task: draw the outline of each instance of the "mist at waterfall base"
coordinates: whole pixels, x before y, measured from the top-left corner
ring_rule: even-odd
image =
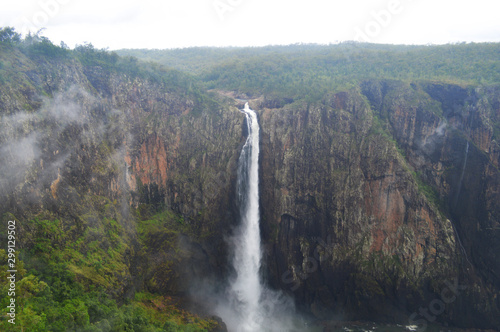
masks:
[[[225,301],[221,301],[216,309],[217,314],[223,319],[227,326],[229,331],[291,331],[293,327],[291,322],[294,311],[293,301],[279,292],[268,289],[262,281],[260,274],[262,256],[260,232],[259,191],[259,126],[256,113],[246,103],[243,112],[246,117],[248,136],[240,155],[238,163],[237,188],[237,200],[240,210],[240,223],[230,240],[229,246],[232,253],[232,262],[236,275],[230,280],[225,292]]]
[[[216,290],[213,283],[209,281],[198,284],[198,293],[196,297],[210,307],[212,313],[222,318],[230,332],[278,331],[305,331],[304,326],[297,317],[292,299],[281,292],[270,289],[264,283],[260,274],[262,257],[260,230],[259,195],[259,126],[256,113],[250,109],[247,103],[242,111],[245,115],[248,132],[246,141],[241,151],[238,163],[237,186],[237,203],[239,207],[239,219],[231,237],[227,239],[230,254],[229,261],[232,265],[234,273],[223,287],[218,286]]]
[[[224,284],[209,278],[198,281],[190,294],[197,303],[203,304],[204,310],[221,318],[230,332],[315,332],[322,331],[326,328],[333,332],[349,331],[356,332],[365,332],[378,330],[390,332],[417,331],[417,325],[382,324],[371,322],[353,322],[343,321],[339,316],[331,317],[332,321],[312,321],[296,310],[293,300],[281,291],[268,288],[260,275],[262,255],[259,220],[259,171],[258,167],[259,149],[259,126],[256,113],[250,109],[247,103],[242,111],[246,117],[248,136],[241,152],[238,163],[237,186],[237,195],[236,199],[239,206],[239,222],[231,237],[227,239],[229,250],[232,255],[229,260],[232,264],[234,275]],[[430,323],[427,332],[442,331],[441,327]],[[451,331],[460,331],[453,329],[447,329]]]

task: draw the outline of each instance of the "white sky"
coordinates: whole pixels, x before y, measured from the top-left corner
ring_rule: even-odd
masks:
[[[500,41],[500,0],[286,0],[83,0],[0,0],[0,26],[14,26],[18,32],[36,31],[41,28],[46,28],[42,34],[58,45],[62,40],[71,47],[88,42],[99,48],[117,49],[122,48],[174,48],[194,46],[257,46],[273,44],[308,43],[334,43],[348,40],[367,41],[377,43],[410,44],[439,44],[464,41],[469,42]]]

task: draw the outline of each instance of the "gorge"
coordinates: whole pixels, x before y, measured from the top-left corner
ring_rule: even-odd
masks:
[[[259,199],[259,177],[258,168],[259,146],[259,127],[256,113],[246,103],[243,112],[245,113],[248,131],[248,136],[239,158],[238,167],[237,185],[238,203],[240,210],[241,225],[237,230],[232,241],[232,247],[234,251],[233,265],[236,271],[236,278],[231,284],[230,294],[233,298],[235,311],[224,318],[226,322],[236,318],[241,322],[233,329],[240,331],[249,331],[264,330],[260,318],[264,315],[260,311],[262,307],[260,300],[262,295],[263,287],[259,272],[261,265],[261,243],[259,222],[260,218]]]
[[[296,46],[244,51],[251,54],[224,61],[206,56],[189,74],[85,45],[69,51],[43,40],[30,44],[0,42],[0,167],[1,221],[16,220],[19,228],[19,294],[23,294],[18,329],[64,331],[68,329],[95,331],[145,330],[152,331],[194,331],[255,330],[254,324],[271,324],[268,317],[299,318],[325,332],[342,327],[342,322],[367,321],[430,329],[437,326],[496,330],[500,324],[500,165],[500,91],[494,66],[499,64],[499,44],[419,48],[354,45],[347,60],[344,46]],[[404,76],[411,62],[416,77]],[[0,259],[6,260],[5,249],[0,248]],[[1,228],[0,237],[6,238],[6,226]],[[177,62],[189,68],[183,56]],[[206,50],[191,50],[203,55]],[[204,72],[195,72],[203,64]]]
[[[237,198],[240,214],[240,223],[231,238],[229,245],[231,252],[232,262],[236,275],[229,285],[228,298],[223,299],[217,311],[231,331],[265,331],[292,330],[293,312],[293,303],[280,294],[269,289],[263,281],[260,274],[262,255],[260,231],[259,186],[259,126],[256,114],[246,102],[242,113],[245,112],[248,136],[241,152],[238,163],[237,184]]]

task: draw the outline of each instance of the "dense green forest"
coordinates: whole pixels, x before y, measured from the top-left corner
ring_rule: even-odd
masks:
[[[199,92],[199,85],[206,89],[224,89],[251,95],[264,95],[291,100],[306,98],[317,101],[326,91],[344,90],[365,79],[393,79],[405,81],[427,80],[466,85],[486,85],[497,84],[500,80],[500,43],[468,43],[428,46],[383,45],[348,42],[332,45],[299,44],[295,45],[239,48],[196,47],[183,49],[163,50],[127,49],[111,52],[96,49],[90,44],[81,45],[70,51],[64,43],[60,46],[53,45],[46,37],[35,35],[26,36],[23,40],[13,29],[3,28],[0,39],[4,45],[14,45],[30,56],[47,56],[60,59],[77,59],[84,65],[93,61],[107,70],[116,70],[168,82],[170,87]]]
[[[481,44],[467,43],[435,46],[404,46],[368,44],[347,42],[335,45],[306,45],[272,46],[256,48],[193,48],[173,50],[118,50],[117,54],[137,57],[144,60],[153,61],[197,75],[205,83],[207,88],[225,89],[253,95],[263,94],[280,98],[299,99],[307,97],[314,100],[319,99],[327,91],[338,91],[354,86],[357,82],[367,79],[395,79],[405,81],[426,80],[453,83],[461,85],[470,84],[497,84],[500,80],[500,45],[496,43],[487,43]]]
[[[211,90],[232,91],[243,97],[264,97],[273,108],[300,101],[314,103],[322,99],[327,93],[359,88],[359,83],[368,79],[398,80],[403,82],[436,81],[462,85],[497,85],[500,81],[500,43],[429,46],[402,46],[353,43],[348,42],[336,45],[299,45],[246,48],[195,48],[171,50],[121,50],[113,52],[84,44],[71,49],[63,43],[57,45],[39,34],[22,36],[11,28],[1,28],[0,33],[0,104],[2,117],[10,115],[2,106],[16,104],[22,111],[35,113],[43,103],[37,97],[27,98],[31,93],[52,98],[57,91],[49,83],[60,74],[56,72],[59,63],[82,69],[91,77],[97,70],[105,76],[116,73],[133,81],[138,78],[164,88],[164,95],[173,94],[193,101],[191,116],[226,107]],[[218,324],[214,319],[195,315],[183,309],[175,298],[143,291],[137,292],[122,289],[130,256],[137,250],[145,251],[133,257],[144,257],[150,243],[161,238],[165,246],[175,247],[174,239],[179,234],[195,233],[181,215],[165,209],[161,204],[142,204],[130,208],[129,220],[123,220],[120,201],[92,193],[65,192],[65,198],[79,195],[80,205],[58,206],[41,211],[10,211],[10,207],[16,205],[9,193],[0,211],[3,224],[20,216],[25,217],[22,245],[17,252],[18,306],[16,331],[212,331]],[[95,159],[91,170],[103,178],[116,170],[108,167],[115,142],[108,136],[100,144],[92,147],[100,158]],[[6,317],[8,297],[7,266],[8,253],[3,246],[0,250],[0,313]],[[97,109],[95,116],[107,126],[117,117],[113,112],[102,116]],[[106,99],[106,84],[100,85],[100,76],[91,86]],[[69,126],[57,139],[62,142],[71,140],[70,130],[78,130]],[[42,123],[46,128],[57,127],[48,120],[34,119],[27,127]],[[37,83],[29,78],[37,70],[44,75],[46,81]],[[429,197],[436,194],[423,183],[418,185]],[[152,196],[138,180],[139,195]],[[0,324],[1,331],[13,327],[3,318]],[[147,118],[143,120],[145,129],[153,132]],[[4,226],[0,231],[0,238],[5,239],[7,230]],[[380,134],[386,135],[384,123],[380,125]],[[36,178],[36,174],[23,180],[28,183]],[[500,131],[498,124],[494,124],[496,138]],[[68,222],[74,216],[82,224]],[[0,144],[6,142],[6,137],[0,135]],[[0,182],[0,194],[5,184]],[[123,225],[131,221],[130,229]],[[47,191],[46,196],[55,195]]]
[[[212,319],[203,319],[180,308],[174,298],[143,292],[128,292],[127,297],[122,297],[127,276],[128,257],[138,248],[147,248],[151,232],[164,232],[172,237],[179,232],[189,232],[179,216],[152,209],[146,204],[130,211],[129,221],[123,219],[120,204],[106,197],[91,194],[80,196],[72,188],[80,203],[69,204],[67,199],[52,208],[36,209],[15,201],[13,192],[5,192],[9,186],[3,174],[0,191],[3,198],[0,208],[2,225],[7,225],[8,220],[24,220],[17,224],[16,266],[17,270],[16,295],[17,300],[16,325],[9,323],[7,317],[9,300],[8,263],[9,253],[6,246],[7,226],[0,230],[3,245],[0,249],[0,331],[206,331],[217,325]],[[60,76],[56,68],[98,68],[108,75],[115,73],[126,77],[141,78],[166,87],[166,93],[179,94],[194,101],[194,110],[207,107],[209,101],[192,79],[176,70],[167,69],[157,63],[142,63],[132,57],[120,57],[115,53],[97,49],[90,44],[81,45],[72,50],[63,44],[58,46],[39,34],[22,37],[11,28],[2,28],[0,32],[0,101],[3,132],[0,136],[1,165],[5,166],[13,156],[4,148],[25,131],[45,131],[45,142],[39,142],[40,146],[55,144],[63,147],[78,137],[78,128],[73,124],[59,132],[60,119],[41,118],[40,109],[45,106],[39,96],[53,98],[56,91],[49,82]],[[102,175],[114,172],[107,159],[114,149],[109,138],[96,147],[99,156],[93,169]],[[16,116],[15,112],[32,117],[23,129],[6,120]],[[45,79],[44,83],[32,79],[39,72]],[[134,229],[126,229],[123,225],[132,220],[135,225]],[[20,111],[4,106],[19,102]],[[55,130],[56,140],[52,141],[51,130]],[[36,181],[37,174],[33,174],[30,181]],[[107,123],[107,117],[98,119]],[[96,88],[106,89],[96,84]]]
[[[154,82],[168,83],[169,91],[186,92],[197,98],[203,98],[193,79],[177,70],[168,68],[155,62],[145,62],[129,56],[120,56],[115,52],[110,52],[104,49],[97,49],[90,43],[76,46],[72,51],[66,44],[56,45],[39,33],[23,37],[12,28],[0,28],[0,44],[2,57],[0,65],[0,83],[13,83],[16,79],[12,73],[19,69],[13,61],[14,51],[19,51],[27,57],[34,60],[46,62],[58,61],[64,63],[76,61],[83,66],[98,66],[106,71],[124,73],[135,77],[146,78]]]

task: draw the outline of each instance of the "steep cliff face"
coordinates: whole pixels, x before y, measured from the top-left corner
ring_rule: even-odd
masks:
[[[20,63],[25,71],[13,72],[9,82],[0,86],[2,111],[1,136],[1,214],[5,220],[16,218],[25,237],[19,244],[28,256],[37,246],[38,236],[35,219],[57,220],[67,236],[57,246],[65,247],[74,242],[83,244],[78,250],[89,253],[93,250],[87,245],[96,239],[103,249],[118,251],[106,258],[119,264],[121,270],[104,272],[92,266],[72,267],[77,279],[107,287],[118,296],[133,296],[133,292],[143,290],[164,294],[182,294],[189,290],[190,280],[211,274],[221,276],[227,267],[227,254],[223,234],[229,234],[231,224],[235,221],[233,202],[237,158],[244,138],[242,134],[243,118],[236,108],[209,100],[207,96],[188,92],[175,86],[175,81],[160,82],[94,66],[85,66],[74,60],[48,62],[31,60],[19,52],[8,55]],[[102,231],[108,235],[97,239]]]
[[[475,261],[480,269],[492,273],[491,277],[500,275],[500,259],[488,251],[497,248],[497,241],[492,241],[498,231],[498,211],[499,207],[498,186],[498,116],[499,112],[498,89],[483,87],[465,89],[456,86],[432,84],[424,84],[422,88],[430,95],[421,99],[421,105],[409,106],[402,106],[407,99],[415,98],[416,93],[410,89],[405,93],[391,100],[385,96],[387,103],[385,108],[391,131],[402,148],[406,152],[409,163],[422,174],[422,178],[436,189],[445,209],[456,225],[465,245],[468,256],[473,255],[474,250],[485,262]],[[430,104],[436,102],[440,103],[433,108]]]
[[[481,87],[462,88],[457,86],[436,84],[422,84],[421,89],[417,86],[405,89],[396,96],[391,98],[388,92],[383,93],[385,83],[379,83],[373,94],[375,84],[366,84],[367,95],[372,96],[371,101],[377,105],[377,95],[382,98],[384,105],[380,110],[386,114],[392,134],[406,153],[409,164],[421,174],[421,178],[434,189],[444,212],[454,225],[462,262],[462,275],[470,287],[466,294],[457,300],[456,309],[459,314],[455,316],[456,321],[464,324],[468,321],[480,320],[483,314],[498,317],[499,304],[498,300],[500,268],[498,238],[499,234],[498,221],[499,204],[498,187],[500,174],[498,170],[498,116],[499,108],[497,88]],[[407,103],[408,99],[415,100],[417,95],[421,95],[419,104],[412,106]],[[498,326],[498,320],[492,320],[492,326]],[[475,303],[473,312],[469,307],[470,303]],[[479,314],[474,316],[476,309]]]
[[[124,172],[126,187],[131,193],[131,204],[136,207],[145,204],[172,211],[178,216],[178,223],[189,227],[188,236],[177,242],[186,257],[182,258],[175,257],[176,264],[170,270],[158,271],[157,264],[150,262],[146,264],[151,274],[146,273],[144,279],[154,286],[151,290],[158,292],[188,292],[192,280],[215,274],[220,278],[226,273],[228,255],[223,237],[229,234],[236,219],[234,203],[237,159],[242,142],[242,128],[243,120],[237,109],[227,109],[209,115],[191,116],[188,109],[184,115],[159,113],[155,118],[156,126],[152,131],[139,134],[145,138],[125,143]],[[163,247],[152,245],[148,254],[161,255],[165,252]],[[135,128],[139,132],[145,128],[139,126]],[[175,270],[175,277],[167,275]],[[165,261],[171,261],[172,257],[165,257]]]
[[[430,85],[412,86],[399,82],[370,81],[363,84],[360,89],[326,96],[316,105],[299,104],[277,109],[266,108],[264,102],[260,116],[262,131],[262,211],[268,263],[272,272],[270,279],[275,286],[286,290],[315,315],[321,318],[331,317],[332,312],[348,318],[399,319],[438,297],[448,282],[455,280],[468,285],[468,291],[448,306],[438,319],[455,323],[491,327],[497,324],[494,317],[499,308],[497,297],[498,291],[498,255],[493,253],[498,245],[498,226],[496,217],[498,209],[498,170],[495,165],[498,146],[491,131],[498,108],[477,105],[479,99],[495,105],[495,92],[491,91],[481,99],[475,91],[452,86],[446,88],[463,96],[462,101],[451,97],[439,99],[431,93],[439,93],[439,87]],[[474,321],[473,317],[491,317],[486,322]],[[464,159],[467,143],[469,147],[467,166]],[[473,123],[462,119],[478,119]],[[456,103],[451,108],[445,103]]]
[[[301,307],[320,319],[363,319],[404,321],[414,312],[413,320],[422,318],[419,308],[427,308],[455,285],[458,294],[433,316],[439,321],[458,325],[490,328],[500,325],[500,224],[500,149],[499,145],[500,95],[498,88],[371,80],[345,92],[326,94],[320,101],[291,103],[292,99],[251,101],[251,107],[258,111],[261,130],[260,186],[261,226],[264,246],[267,281],[293,296]],[[209,276],[222,280],[230,275],[226,238],[236,223],[235,190],[237,160],[245,137],[244,117],[230,99],[214,101],[205,94],[193,92],[191,85],[176,86],[176,79],[160,80],[67,59],[35,61],[18,52],[7,56],[0,52],[0,60],[14,57],[20,66],[1,78],[0,170],[1,220],[18,219],[23,238],[19,244],[31,266],[40,267],[39,259],[56,256],[84,286],[103,287],[116,298],[131,297],[139,290],[163,294],[186,295],[193,281]]]

